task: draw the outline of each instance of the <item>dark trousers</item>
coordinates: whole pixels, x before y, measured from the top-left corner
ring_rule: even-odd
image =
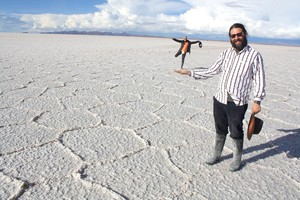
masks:
[[[213,111],[215,123],[215,127],[217,134],[221,134],[225,135],[228,134],[228,127],[230,132],[230,137],[234,139],[243,139],[243,121],[246,111],[248,107],[248,104],[241,106],[237,106],[232,102],[228,102],[228,104],[223,104],[216,100],[215,96],[214,98]]]
[[[185,57],[186,57],[186,53],[182,54],[182,53],[183,52],[179,51],[175,54],[175,57],[178,57],[181,53],[182,55],[182,57],[181,68],[183,68]]]

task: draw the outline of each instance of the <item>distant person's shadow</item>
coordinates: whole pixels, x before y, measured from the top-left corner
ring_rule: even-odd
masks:
[[[279,131],[287,133],[287,134],[281,137],[274,140],[270,140],[269,142],[244,149],[243,154],[246,154],[251,152],[256,151],[267,149],[269,149],[268,150],[264,152],[253,157],[247,159],[242,161],[245,164],[255,162],[258,160],[273,156],[279,154],[283,152],[286,153],[287,157],[290,158],[295,158],[299,159],[300,157],[300,128],[298,129],[276,129]]]
[[[287,156],[289,158],[295,158],[299,159],[300,157],[300,128],[298,129],[276,129],[279,131],[286,133],[285,135],[281,137],[274,140],[271,140],[265,143],[250,147],[247,148],[243,150],[243,154],[252,153],[250,152],[265,150],[264,152],[250,158],[243,160],[242,164],[242,168],[243,167],[248,164],[251,163],[258,161],[258,160],[268,158],[284,152]],[[232,154],[231,155],[227,155],[221,158],[225,160],[231,158]]]

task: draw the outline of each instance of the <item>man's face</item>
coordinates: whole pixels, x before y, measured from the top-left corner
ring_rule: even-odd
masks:
[[[232,47],[234,47],[237,51],[241,51],[247,44],[247,39],[245,35],[245,34],[241,28],[233,28],[230,32],[230,41],[232,45]]]
[[[183,40],[186,41],[187,41],[187,37],[184,37]]]

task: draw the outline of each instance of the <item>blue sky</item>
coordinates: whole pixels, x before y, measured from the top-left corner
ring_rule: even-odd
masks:
[[[94,6],[97,4],[101,4],[107,1],[91,0],[36,0],[0,0],[0,13],[15,14],[42,14],[46,13],[61,14],[83,14],[91,12],[95,12],[99,10]]]
[[[96,31],[127,32],[145,33],[151,35],[171,35],[175,33],[187,35],[227,35],[228,29],[231,24],[238,22],[245,24],[250,36],[258,37],[288,39],[300,39],[300,5],[299,0],[288,0],[284,3],[280,0],[165,0],[56,0],[0,0],[0,32],[33,32],[77,30]]]

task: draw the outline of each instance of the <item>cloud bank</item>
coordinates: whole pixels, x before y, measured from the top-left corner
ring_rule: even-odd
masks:
[[[300,9],[298,0],[290,0],[284,4],[278,0],[212,0],[208,1],[204,0],[184,0],[180,1],[164,0],[109,0],[104,4],[94,6],[100,11],[92,13],[68,15],[60,14],[38,14],[40,15],[25,14],[9,17],[14,19],[13,23],[18,16],[19,20],[18,25],[27,31],[34,31],[38,32],[43,31],[80,30],[93,30],[123,32],[136,32],[152,34],[166,34],[171,33],[194,34],[227,34],[229,26],[237,21],[245,24],[251,36],[273,38],[283,38],[300,39]],[[3,27],[9,25],[1,23]]]

